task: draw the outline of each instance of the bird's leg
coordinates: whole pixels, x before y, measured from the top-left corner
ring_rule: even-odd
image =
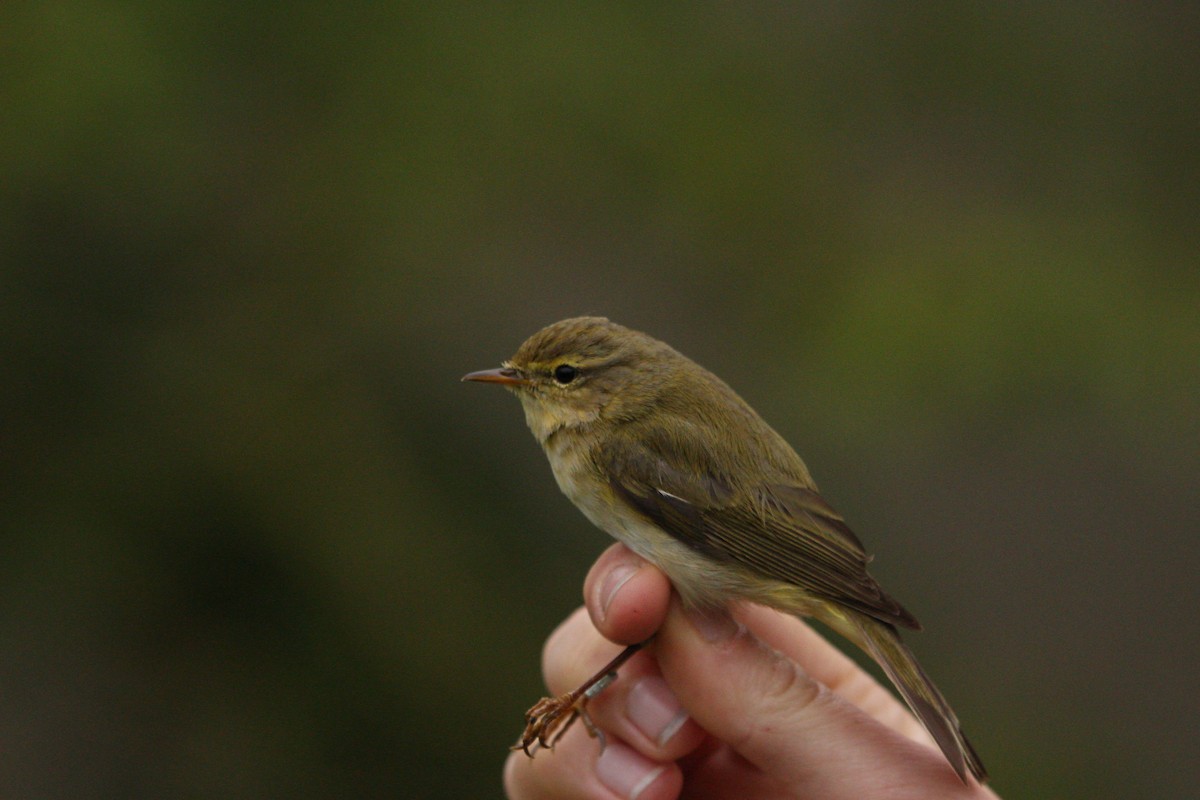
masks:
[[[628,646],[600,670],[575,690],[554,698],[545,697],[540,700],[525,713],[526,726],[518,742],[509,749],[523,751],[532,758],[537,747],[552,749],[576,720],[582,717],[590,736],[600,739],[602,750],[605,744],[604,733],[595,726],[586,710],[587,702],[598,694],[616,679],[618,668],[644,646],[645,642]]]

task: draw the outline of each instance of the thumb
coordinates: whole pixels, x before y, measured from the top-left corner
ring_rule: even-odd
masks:
[[[653,645],[664,677],[695,721],[761,771],[790,787],[821,797],[885,797],[900,787],[920,786],[932,796],[970,797],[978,787],[964,787],[940,754],[893,731],[808,675],[798,664],[768,647],[726,615],[684,610],[676,596]]]

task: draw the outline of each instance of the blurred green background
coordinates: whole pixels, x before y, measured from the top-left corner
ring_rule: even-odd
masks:
[[[580,601],[580,581],[607,541],[559,494],[513,398],[457,382],[463,372],[495,366],[535,329],[563,317],[595,312],[663,338],[727,379],[804,454],[823,490],[877,555],[874,572],[927,626],[909,640],[956,707],[1006,798],[1177,797],[1194,790],[1197,629],[1200,310],[1200,14],[1194,4],[804,4],[460,4],[111,2],[5,3],[0,20],[0,786],[4,797],[498,797],[500,767],[527,705],[540,695],[539,652],[544,635]]]

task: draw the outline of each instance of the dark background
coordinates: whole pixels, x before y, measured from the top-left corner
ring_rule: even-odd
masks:
[[[531,332],[563,316],[597,312],[665,339],[727,379],[804,454],[823,490],[877,555],[873,571],[927,626],[909,640],[958,710],[1006,798],[1179,797],[1195,789],[1198,523],[1200,17],[1194,4],[935,4],[917,9],[854,3],[521,5],[157,2],[5,3],[0,20],[0,792],[6,797],[497,797],[500,766],[527,704],[539,696],[541,640],[577,602],[588,563],[608,543],[559,494],[513,398],[457,381],[464,372],[498,365]]]

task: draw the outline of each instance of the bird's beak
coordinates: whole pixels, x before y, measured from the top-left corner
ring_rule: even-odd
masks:
[[[499,368],[474,372],[463,376],[462,381],[493,383],[509,386],[529,386],[529,381],[522,377],[517,370],[510,368]]]

